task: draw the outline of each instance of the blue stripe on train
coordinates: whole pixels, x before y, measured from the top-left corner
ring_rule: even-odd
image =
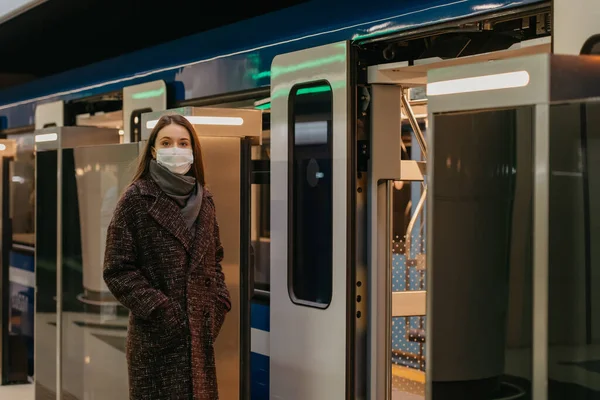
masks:
[[[269,306],[263,304],[251,303],[251,328],[257,329],[269,332],[270,330],[270,321]]]
[[[251,353],[250,364],[251,362],[251,400],[269,400],[269,384],[270,372],[269,357],[255,353]]]
[[[270,391],[269,386],[270,371],[269,356],[251,352],[250,362],[251,386],[251,400],[268,400]],[[261,331],[270,332],[270,320],[269,305],[253,303],[251,305],[251,328]]]
[[[18,269],[30,272],[34,272],[35,270],[33,253],[29,254],[18,251],[10,251],[10,266]]]

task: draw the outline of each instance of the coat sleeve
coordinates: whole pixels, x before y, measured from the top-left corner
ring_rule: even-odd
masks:
[[[133,315],[143,319],[149,319],[155,310],[167,303],[168,297],[159,290],[154,288],[143,274],[136,263],[137,243],[133,236],[131,228],[132,222],[130,221],[132,213],[131,207],[140,204],[128,191],[118,203],[112,220],[108,228],[104,261],[103,278],[109,290],[121,304],[130,310]]]
[[[231,303],[229,291],[226,284],[224,275],[222,269],[222,263],[224,256],[224,250],[220,238],[220,234],[219,227],[215,211],[214,229],[214,233],[216,253],[216,258],[215,262],[217,274],[218,283],[219,291],[219,300],[223,302],[225,306],[227,311],[231,311]]]

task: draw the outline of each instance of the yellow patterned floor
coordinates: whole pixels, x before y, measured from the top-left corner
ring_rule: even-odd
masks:
[[[392,365],[392,383],[393,391],[397,393],[403,393],[418,396],[425,396],[425,372],[414,369],[397,365]]]

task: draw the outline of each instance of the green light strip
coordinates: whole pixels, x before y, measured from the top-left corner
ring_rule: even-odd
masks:
[[[252,75],[252,79],[256,80],[269,77],[271,76],[271,71],[265,71]]]
[[[298,64],[284,67],[282,66],[276,66],[272,68],[271,73],[271,79],[275,78],[279,76],[304,70],[311,69],[320,68],[326,65],[338,63],[346,63],[347,57],[345,53],[341,54],[333,55],[325,57],[319,59],[306,61]]]
[[[158,97],[164,94],[165,90],[164,86],[163,88],[136,93],[132,94],[132,99],[138,100],[141,99],[146,99],[156,97]]]
[[[262,104],[255,107],[256,109],[263,110],[267,110],[271,108],[271,104],[270,102],[268,103]]]
[[[313,87],[305,88],[298,90],[297,95],[305,95],[309,94],[326,92],[331,91],[331,87],[328,85],[324,85],[320,86],[317,86]],[[263,104],[254,107],[257,109],[262,110],[267,110],[271,108],[271,102]]]
[[[313,87],[305,88],[298,90],[296,94],[299,95],[303,95],[315,93],[319,93],[331,91],[331,87],[328,85],[324,85],[322,86],[317,86]]]

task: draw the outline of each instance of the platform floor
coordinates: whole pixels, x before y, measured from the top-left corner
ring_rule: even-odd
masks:
[[[27,384],[25,385],[18,385],[4,386],[0,386],[0,400],[34,400],[34,384]]]

